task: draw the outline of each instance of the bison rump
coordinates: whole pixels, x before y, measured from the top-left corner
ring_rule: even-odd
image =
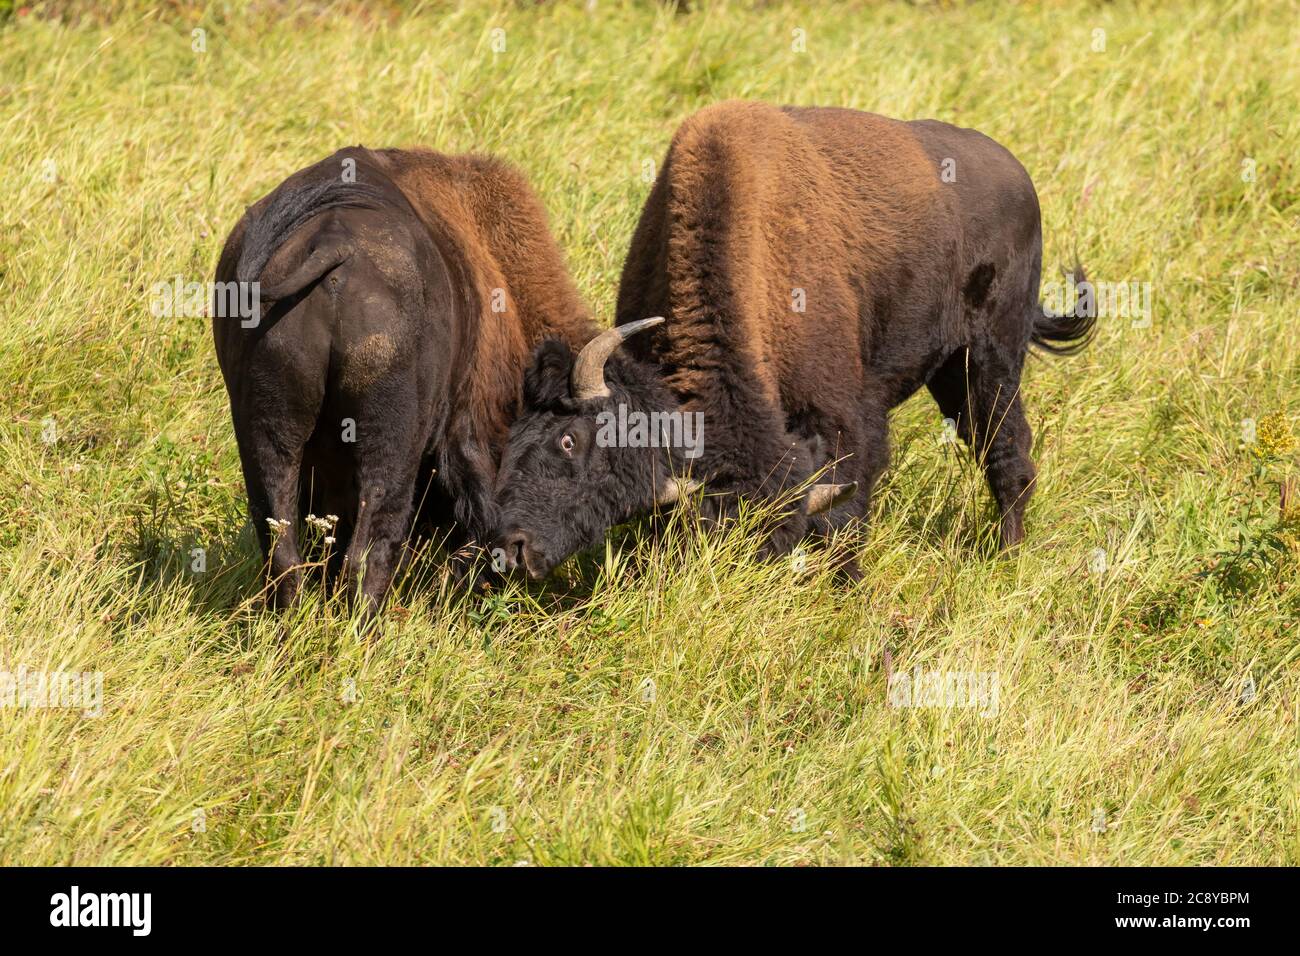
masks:
[[[357,153],[357,183],[340,181],[338,156],[298,173],[252,209],[228,239],[216,279],[260,284],[263,314],[253,327],[214,318],[214,337],[229,396],[253,522],[271,573],[273,604],[284,607],[297,597],[302,575],[297,520],[310,511],[332,517],[326,536],[332,569],[342,571],[369,613],[377,609],[387,591],[411,522],[419,471],[443,409],[438,398],[446,393],[446,357],[434,344],[449,337],[437,324],[451,308],[450,285],[437,253],[399,189]]]

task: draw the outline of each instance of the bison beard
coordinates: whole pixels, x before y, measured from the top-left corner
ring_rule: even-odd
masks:
[[[530,351],[547,336],[580,345],[596,334],[549,232],[541,206],[521,176],[503,164],[481,157],[450,157],[426,151],[372,150],[349,148],[295,174],[247,211],[227,240],[217,270],[217,281],[259,282],[268,311],[254,327],[214,318],[214,340],[230,400],[251,515],[269,569],[272,604],[282,607],[297,599],[302,577],[297,522],[310,512],[338,516],[328,570],[348,583],[368,619],[378,609],[389,588],[418,508],[432,532],[456,545],[482,539],[495,523],[491,490]]]
[[[553,344],[539,349],[525,386],[525,412],[512,428],[498,485],[503,530],[496,543],[505,564],[542,576],[569,553],[598,540],[606,528],[677,494],[673,476],[687,472],[709,490],[704,502],[714,516],[733,514],[740,496],[776,499],[824,470],[830,482],[863,488],[864,494],[835,496],[828,511],[810,517],[808,507],[790,509],[763,542],[765,554],[783,554],[808,533],[823,535],[867,515],[871,490],[888,462],[888,411],[925,386],[981,462],[998,508],[1002,542],[1009,547],[1024,538],[1024,512],[1035,482],[1029,427],[1020,401],[1020,374],[1030,344],[1055,352],[1074,352],[1092,337],[1092,315],[1050,315],[1038,302],[1041,259],[1040,207],[1028,174],[1009,152],[980,133],[933,121],[901,122],[851,110],[724,103],[690,117],[676,133],[633,237],[620,284],[616,326],[630,326],[653,314],[668,321],[628,340],[629,357],[614,356],[604,365],[607,396],[582,389],[584,360]],[[601,449],[591,439],[593,415],[620,405],[645,411],[703,412],[709,433],[701,457],[689,463],[659,449]]]

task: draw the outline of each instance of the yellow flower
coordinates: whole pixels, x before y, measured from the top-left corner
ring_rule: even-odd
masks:
[[[1281,410],[1262,418],[1257,422],[1255,450],[1256,455],[1267,460],[1280,459],[1290,454],[1296,448],[1296,441],[1286,416]]]

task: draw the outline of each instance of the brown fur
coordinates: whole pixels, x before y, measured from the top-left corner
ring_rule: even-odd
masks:
[[[482,539],[494,523],[492,487],[510,424],[518,411],[523,372],[533,347],[546,338],[581,347],[596,331],[573,286],[539,201],[521,174],[500,161],[478,156],[448,156],[425,150],[369,150],[355,146],[300,171],[249,209],[229,236],[217,269],[217,281],[257,281],[275,293],[271,309],[255,329],[227,319],[214,319],[214,336],[231,403],[254,523],[270,563],[277,605],[295,600],[301,577],[296,528],[273,539],[265,519],[281,521],[309,512],[339,514],[337,570],[365,568],[361,589],[372,612],[385,595],[418,503],[432,524],[457,527],[459,540]],[[339,422],[346,417],[356,421],[356,443],[340,441]],[[346,160],[355,165],[355,184],[340,179]]]
[[[1037,302],[1041,260],[1039,208],[1029,175],[1008,151],[982,134],[932,121],[902,122],[855,110],[781,107],[728,101],[688,118],[676,133],[633,237],[619,291],[617,323],[664,314],[666,324],[631,341],[632,354],[658,367],[663,382],[685,410],[705,412],[708,438],[697,472],[711,487],[747,494],[781,487],[830,462],[829,481],[857,480],[868,492],[814,523],[824,531],[866,512],[869,492],[888,460],[887,412],[925,384],[983,461],[1002,514],[1003,539],[1008,545],[1021,539],[1023,512],[1034,482],[1029,430],[1019,398],[1019,376],[1028,345],[1084,339],[1091,321],[1046,317]],[[797,514],[774,544],[781,550],[805,530]],[[796,288],[806,296],[806,311],[792,308]],[[956,181],[942,177],[949,161]]]
[[[464,295],[477,320],[470,328],[476,337],[464,347],[474,355],[462,365],[467,376],[456,392],[477,434],[488,437],[496,463],[517,408],[522,373],[535,346],[544,338],[557,338],[579,348],[596,333],[588,309],[573,284],[559,248],[549,229],[547,214],[523,174],[496,158],[473,155],[453,156],[417,149],[376,151],[377,160],[413,205],[446,258],[456,258],[465,278]],[[493,291],[501,289],[505,311],[493,312]]]

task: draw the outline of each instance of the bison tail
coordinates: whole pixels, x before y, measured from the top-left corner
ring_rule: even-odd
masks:
[[[270,302],[279,301],[295,294],[311,285],[349,258],[351,250],[345,246],[335,245],[316,250],[294,270],[278,282],[260,289],[260,299]]]
[[[1091,287],[1081,265],[1077,263],[1068,277],[1075,295],[1074,303],[1067,311],[1060,313],[1054,311],[1045,303],[1041,303],[1041,312],[1034,316],[1030,342],[1037,348],[1056,355],[1067,356],[1080,352],[1090,343],[1095,334],[1096,312]]]
[[[335,176],[317,181],[298,182],[292,179],[278,187],[265,209],[248,223],[236,269],[236,279],[243,284],[259,281],[265,268],[274,256],[296,231],[326,211],[349,208],[385,209],[385,195],[377,186],[361,183],[340,182]],[[342,259],[326,264],[334,253],[329,248],[311,255],[298,269],[270,288],[263,288],[260,296],[265,299],[282,298],[301,290],[340,263]]]

